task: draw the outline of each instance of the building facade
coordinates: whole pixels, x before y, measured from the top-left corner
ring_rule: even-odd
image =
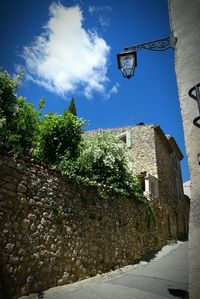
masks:
[[[189,165],[191,186],[191,203],[189,229],[189,288],[190,298],[194,299],[199,298],[200,290],[200,253],[199,249],[200,243],[200,165],[199,161],[200,153],[200,128],[194,125],[193,121],[199,114],[197,102],[188,95],[189,90],[200,82],[200,36],[199,32],[200,22],[200,0],[183,0],[179,1],[175,0],[169,0],[168,2],[171,30],[174,36],[177,40],[175,47],[175,68],[177,80],[180,103],[184,132],[185,142]]]

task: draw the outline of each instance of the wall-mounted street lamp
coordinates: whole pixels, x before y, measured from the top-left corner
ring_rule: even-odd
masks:
[[[162,51],[166,50],[170,48],[174,48],[176,41],[173,36],[169,36],[171,37],[164,38],[162,39],[149,42],[138,45],[128,47],[124,48],[124,49],[121,53],[117,54],[118,67],[122,72],[122,73],[125,78],[130,79],[134,74],[135,67],[137,66],[137,50],[145,49],[153,51]]]
[[[196,85],[190,89],[188,93],[190,97],[191,97],[197,101],[199,113],[199,116],[194,119],[193,122],[194,125],[200,128],[200,83]]]

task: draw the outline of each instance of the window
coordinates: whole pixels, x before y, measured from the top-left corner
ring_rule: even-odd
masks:
[[[181,198],[183,193],[182,185],[179,179],[176,179],[176,186],[177,194],[178,198]]]
[[[149,196],[157,197],[157,198],[159,197],[159,193],[158,180],[157,178],[153,176],[148,173],[146,173],[145,178],[145,190],[144,194],[148,197]]]
[[[150,181],[150,193],[153,195],[155,195],[155,186],[154,182]]]
[[[179,162],[178,158],[174,152],[171,154],[171,159],[173,167],[178,171],[179,171]]]
[[[120,136],[120,140],[124,142],[127,146],[127,147],[131,148],[132,143],[132,139],[131,132],[130,130],[128,131],[127,131]]]

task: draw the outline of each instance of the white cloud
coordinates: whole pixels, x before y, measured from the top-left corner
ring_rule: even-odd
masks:
[[[97,7],[95,6],[89,6],[89,12],[92,14],[97,11]]]
[[[107,5],[99,6],[91,6],[93,5],[89,6],[89,12],[92,14],[96,12],[96,13],[103,12],[112,12],[112,8],[111,7]]]
[[[83,16],[79,5],[68,8],[60,4],[54,3],[49,7],[50,16],[49,21],[43,29],[43,33],[34,40],[31,44],[24,47],[23,56],[26,65],[27,73],[27,77],[35,82],[51,91],[63,96],[67,94],[78,90],[83,92],[86,97],[91,98],[94,91],[106,95],[106,85],[109,81],[107,74],[108,57],[110,49],[104,39],[98,36],[97,32],[90,30],[83,29]]]
[[[110,90],[106,93],[105,98],[105,99],[109,99],[112,95],[117,94],[117,93],[119,89],[120,85],[121,84],[117,83],[115,84],[114,84]]]
[[[112,11],[111,7],[104,5],[102,6],[89,6],[89,12],[91,15],[96,14],[97,16],[98,21],[101,25],[103,29],[104,29],[109,26],[110,19],[107,14],[111,12],[112,12]]]

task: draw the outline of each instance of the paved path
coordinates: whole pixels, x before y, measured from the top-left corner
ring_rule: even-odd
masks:
[[[105,274],[97,276],[93,278],[69,285],[52,288],[44,292],[43,297],[45,299],[153,299],[176,298],[187,298],[183,295],[186,293],[188,281],[188,246],[187,242],[183,243],[182,242],[167,248],[170,248],[170,252],[166,252],[166,247],[160,252],[156,258],[148,263],[141,263],[140,265],[130,266]],[[34,299],[39,297],[35,295],[31,295],[22,297],[20,299]]]

